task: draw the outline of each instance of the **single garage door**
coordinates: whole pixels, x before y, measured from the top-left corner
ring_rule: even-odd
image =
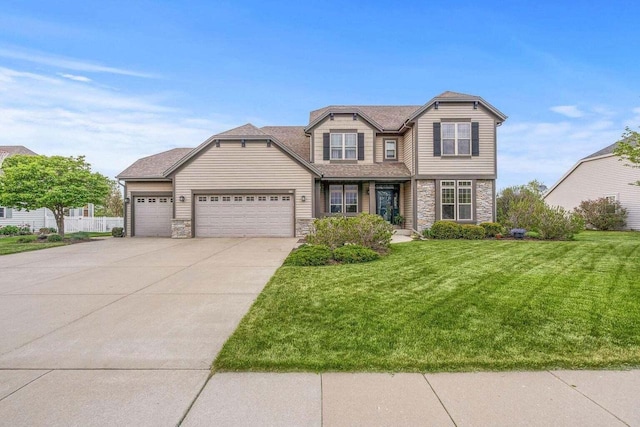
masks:
[[[213,195],[197,195],[195,202],[195,237],[292,237],[294,233],[293,224],[294,213],[293,196],[278,194],[259,194]]]
[[[173,199],[168,196],[136,196],[134,199],[134,236],[161,237],[171,237],[171,221],[173,214]]]

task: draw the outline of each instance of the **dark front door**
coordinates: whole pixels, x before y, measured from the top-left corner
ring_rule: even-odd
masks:
[[[399,213],[399,185],[390,185],[380,186],[376,185],[376,213],[381,216],[387,221],[393,223],[395,218]]]

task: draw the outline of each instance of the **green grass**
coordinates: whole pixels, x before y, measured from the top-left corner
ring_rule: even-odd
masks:
[[[0,238],[0,255],[6,255],[35,250],[43,249],[65,245],[65,242],[60,242],[50,243],[46,242],[22,243],[17,243],[17,240],[22,236],[18,236],[14,237],[6,237]]]
[[[316,267],[281,267],[274,276],[223,348],[212,369],[223,371],[403,371],[410,372],[571,368],[614,368],[640,366],[640,233],[583,232],[572,242],[516,241],[423,241],[393,245],[389,255],[373,263]]]

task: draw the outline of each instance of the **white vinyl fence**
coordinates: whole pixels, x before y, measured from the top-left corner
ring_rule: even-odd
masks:
[[[65,233],[70,233],[82,231],[85,232],[109,232],[115,227],[124,227],[124,218],[120,217],[65,217],[64,221]],[[54,216],[47,216],[45,220],[45,227],[57,228]]]

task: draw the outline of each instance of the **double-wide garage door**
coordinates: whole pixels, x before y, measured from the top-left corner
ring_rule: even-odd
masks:
[[[168,196],[136,196],[134,199],[134,236],[159,237],[171,237],[171,221],[173,214],[173,199]]]
[[[195,237],[292,237],[294,233],[294,203],[292,195],[274,194],[209,194],[195,196]]]

